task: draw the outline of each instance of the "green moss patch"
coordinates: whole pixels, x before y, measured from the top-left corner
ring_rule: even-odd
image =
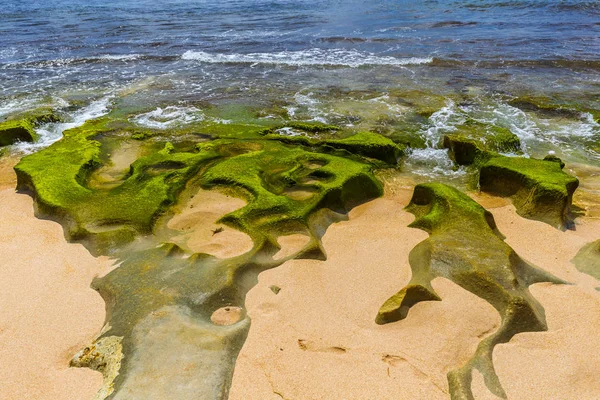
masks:
[[[382,187],[372,173],[372,167],[367,164],[336,156],[308,151],[302,148],[292,147],[276,142],[266,142],[263,148],[234,156],[217,163],[205,172],[201,180],[203,186],[207,188],[222,186],[240,189],[247,194],[249,205],[222,218],[221,222],[231,224],[254,237],[261,236],[271,237],[275,233],[302,231],[308,227],[309,217],[319,209],[326,208],[339,212],[345,212],[355,205],[381,195]],[[300,198],[289,194],[304,191],[307,195]],[[226,148],[230,144],[221,144]]]
[[[37,140],[38,136],[35,131],[32,123],[26,120],[17,120],[15,121],[6,121],[0,123],[0,146],[5,146],[13,144],[17,142],[33,142]]]
[[[519,214],[524,217],[541,221],[563,230],[572,227],[573,222],[570,212],[573,194],[579,183],[578,179],[564,172],[561,167],[561,163],[553,160],[541,160],[518,157],[493,157],[481,166],[479,181],[481,190],[490,193],[511,198]]]
[[[54,216],[66,224],[68,236],[73,240],[89,240],[91,248],[97,252],[131,241],[137,235],[150,233],[155,219],[170,205],[174,203],[178,192],[203,163],[215,157],[215,153],[173,153],[168,144],[164,150],[139,159],[132,164],[128,177],[119,185],[109,190],[96,190],[89,187],[88,178],[91,172],[102,164],[100,142],[91,139],[106,128],[106,120],[100,120],[86,124],[82,127],[65,133],[64,139],[39,152],[23,158],[16,168],[19,189],[35,192],[38,210],[45,214]]]

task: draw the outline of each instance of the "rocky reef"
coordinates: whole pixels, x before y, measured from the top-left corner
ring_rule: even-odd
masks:
[[[38,135],[34,129],[43,124],[53,122],[60,122],[61,116],[49,108],[42,107],[37,109],[13,114],[4,120],[0,120],[0,147],[10,145],[19,142],[34,142],[38,140]]]
[[[520,215],[526,218],[542,221],[562,230],[572,228],[574,224],[571,210],[573,195],[579,184],[578,178],[563,172],[564,164],[557,156],[547,156],[544,160],[522,157],[509,157],[499,154],[503,152],[519,152],[519,139],[508,131],[495,128],[497,135],[488,135],[480,139],[459,133],[443,136],[443,146],[449,149],[449,155],[459,165],[468,165],[478,170],[478,186],[482,191],[511,199]]]
[[[234,105],[219,108],[207,105],[202,116],[179,125],[141,124],[140,114],[121,108],[64,132],[62,139],[36,153],[23,157],[15,168],[18,189],[35,197],[36,215],[61,222],[68,240],[84,244],[94,255],[109,255],[118,267],[92,283],[106,303],[107,316],[102,333],[72,359],[72,366],[95,368],[104,374],[104,385],[95,400],[132,398],[227,399],[235,361],[251,326],[244,303],[247,292],[256,284],[259,273],[293,259],[326,259],[321,239],[331,223],[345,219],[352,207],[383,195],[384,187],[375,173],[384,169],[396,172],[400,162],[415,149],[433,145],[413,130],[445,105],[444,98],[411,91],[398,94],[398,104],[391,104],[371,95],[360,112],[379,115],[375,129],[357,120],[353,129],[341,124],[289,120],[278,107],[262,112]],[[417,216],[413,226],[431,234],[409,254],[413,280],[383,305],[375,321],[381,325],[407,318],[410,308],[421,301],[442,301],[430,284],[435,277],[445,277],[489,302],[502,316],[502,326],[482,341],[472,359],[447,375],[453,398],[471,399],[471,372],[477,368],[484,376],[487,387],[497,396],[506,397],[493,367],[491,354],[495,344],[508,342],[516,333],[545,331],[544,311],[527,289],[533,282],[562,282],[523,260],[504,242],[490,213],[457,189],[441,184],[417,184],[408,210]],[[508,129],[469,118],[444,135],[436,146],[446,148],[453,163],[476,171],[480,190],[511,198],[520,215],[563,229],[571,226],[570,206],[578,180],[563,171],[564,164],[557,157],[540,160],[522,157],[522,142]],[[222,257],[187,244],[180,233],[202,228],[204,236],[219,238],[234,230],[251,244],[237,255]],[[203,191],[234,198],[244,204],[221,213],[210,228],[193,220],[207,217],[203,214],[183,218],[176,224],[171,223],[182,209],[201,205]],[[35,140],[35,127],[43,123],[60,121],[60,116],[50,111],[38,111],[0,123],[10,140]],[[340,95],[333,104],[341,119],[352,117],[353,103]],[[397,112],[408,110],[402,122],[387,121],[381,109]],[[302,236],[301,245],[286,250],[285,237]],[[398,130],[409,125],[413,131]]]
[[[374,174],[374,168],[396,162],[402,148],[375,133],[343,134],[333,137],[316,137],[338,128],[306,123],[272,127],[207,124],[168,133],[141,128],[122,120],[106,116],[65,132],[64,138],[45,149],[23,158],[16,167],[19,189],[35,196],[38,215],[60,220],[69,240],[82,242],[95,254],[111,255],[119,264],[118,268],[92,283],[108,305],[105,329],[98,338],[74,357],[72,365],[100,370],[104,376],[104,386],[95,398],[125,399],[130,397],[196,399],[226,399],[236,358],[251,325],[244,308],[245,294],[256,283],[258,272],[275,267],[292,258],[325,258],[321,238],[329,224],[344,217],[352,207],[383,194],[383,187]],[[172,208],[203,190],[217,190],[245,200],[247,205],[221,217],[218,223],[246,233],[254,243],[251,250],[239,256],[223,259],[208,254],[195,252],[174,243],[175,232],[168,228]],[[298,234],[309,238],[301,247],[282,257],[275,257],[281,248],[279,237]],[[299,140],[276,133],[281,128],[294,129],[309,135]]]
[[[413,276],[408,284],[384,303],[375,319],[378,324],[386,324],[407,318],[410,308],[421,301],[441,301],[432,287],[431,280],[436,277],[444,277],[487,301],[499,312],[502,322],[498,330],[483,339],[471,359],[464,365],[447,374],[452,399],[473,399],[471,388],[471,378],[473,370],[480,371],[489,390],[497,396],[507,398],[495,371],[492,360],[492,352],[495,345],[507,342],[517,333],[542,331],[547,330],[543,308],[528,291],[528,285],[539,282],[565,283],[559,279],[523,260],[504,241],[496,226],[492,215],[477,203],[463,193],[446,185],[433,183],[417,185],[407,210],[415,215],[415,221],[409,226],[429,232],[430,237],[416,246],[408,255]]]

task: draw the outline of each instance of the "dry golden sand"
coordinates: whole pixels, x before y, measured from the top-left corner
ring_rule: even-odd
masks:
[[[69,368],[70,358],[81,348],[90,342],[101,330],[105,314],[104,301],[89,285],[95,275],[105,273],[112,264],[109,259],[92,257],[82,245],[66,243],[62,228],[58,223],[38,219],[34,216],[32,199],[28,195],[14,193],[15,176],[12,167],[17,160],[4,158],[0,162],[0,389],[0,399],[53,399],[90,399],[102,385],[102,375],[89,369]]]
[[[411,192],[396,189],[396,193],[355,208],[350,214],[350,220],[330,226],[323,240],[328,257],[327,261],[295,260],[260,275],[258,284],[247,296],[247,310],[253,321],[249,335],[238,359],[229,400],[264,399],[449,399],[446,372],[463,364],[473,353],[480,340],[499,326],[499,314],[486,302],[445,279],[435,279],[433,285],[444,301],[421,303],[413,307],[405,320],[384,326],[375,325],[374,318],[381,304],[411,279],[407,253],[419,242],[427,237],[426,233],[406,227],[414,217],[401,209],[407,204]],[[575,231],[561,232],[545,224],[520,218],[506,200],[478,194],[476,199],[491,210],[508,243],[524,258],[575,285],[536,284],[531,287],[532,293],[546,309],[549,332],[518,334],[507,344],[496,346],[494,360],[499,377],[510,399],[600,399],[600,330],[600,293],[594,290],[598,282],[576,270],[569,261],[584,244],[600,237],[600,224],[596,221],[582,221]],[[477,399],[496,399],[485,387],[481,374],[476,372],[473,377],[473,390]],[[282,288],[278,295],[269,289],[272,284]]]

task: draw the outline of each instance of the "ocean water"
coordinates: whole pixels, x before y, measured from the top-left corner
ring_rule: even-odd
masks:
[[[217,106],[232,110],[249,107],[268,119],[273,109],[286,110],[286,118],[318,121],[374,130],[392,137],[404,130],[420,137],[428,146],[415,152],[406,164],[417,170],[455,175],[439,145],[439,137],[467,118],[504,126],[521,138],[525,154],[537,156],[551,150],[573,162],[600,163],[597,146],[600,127],[588,112],[572,118],[552,118],[509,106],[509,100],[518,96],[545,97],[575,109],[600,109],[600,3],[596,1],[509,1],[487,0],[474,1],[322,0],[215,0],[115,1],[92,2],[81,0],[4,0],[0,12],[0,117],[44,104],[57,108],[72,116],[69,122],[39,128],[43,139],[38,145],[20,145],[21,151],[34,151],[59,139],[63,130],[115,109],[139,123],[163,128],[204,118],[203,106]],[[446,100],[424,120],[406,118],[410,107],[400,93],[422,93]],[[232,112],[221,115],[224,122],[245,116]]]

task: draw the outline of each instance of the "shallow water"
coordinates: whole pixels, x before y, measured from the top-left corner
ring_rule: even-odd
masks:
[[[599,109],[600,30],[598,2],[584,1],[486,1],[474,2],[440,1],[413,2],[403,1],[223,1],[109,2],[92,6],[83,1],[20,2],[8,0],[0,13],[0,116],[44,104],[65,110],[71,117],[70,122],[40,127],[42,142],[36,146],[21,145],[17,148],[29,152],[58,140],[64,130],[116,108],[142,125],[165,128],[204,118],[202,104],[231,107],[221,121],[254,122],[234,110],[246,107],[262,110],[263,118],[274,118],[273,106],[282,107],[285,118],[333,123],[360,129],[371,129],[391,136],[407,127],[432,148],[414,152],[407,165],[425,165],[425,169],[416,167],[416,173],[454,175],[438,146],[439,137],[466,117],[507,127],[521,138],[525,154],[538,157],[552,150],[567,160],[599,164],[600,155],[592,145],[600,136],[600,126],[586,113],[573,120],[548,120],[508,105],[506,100],[519,95],[547,96],[568,103]],[[389,92],[416,90],[445,97],[447,106],[438,108],[428,119],[397,124],[411,109]]]

